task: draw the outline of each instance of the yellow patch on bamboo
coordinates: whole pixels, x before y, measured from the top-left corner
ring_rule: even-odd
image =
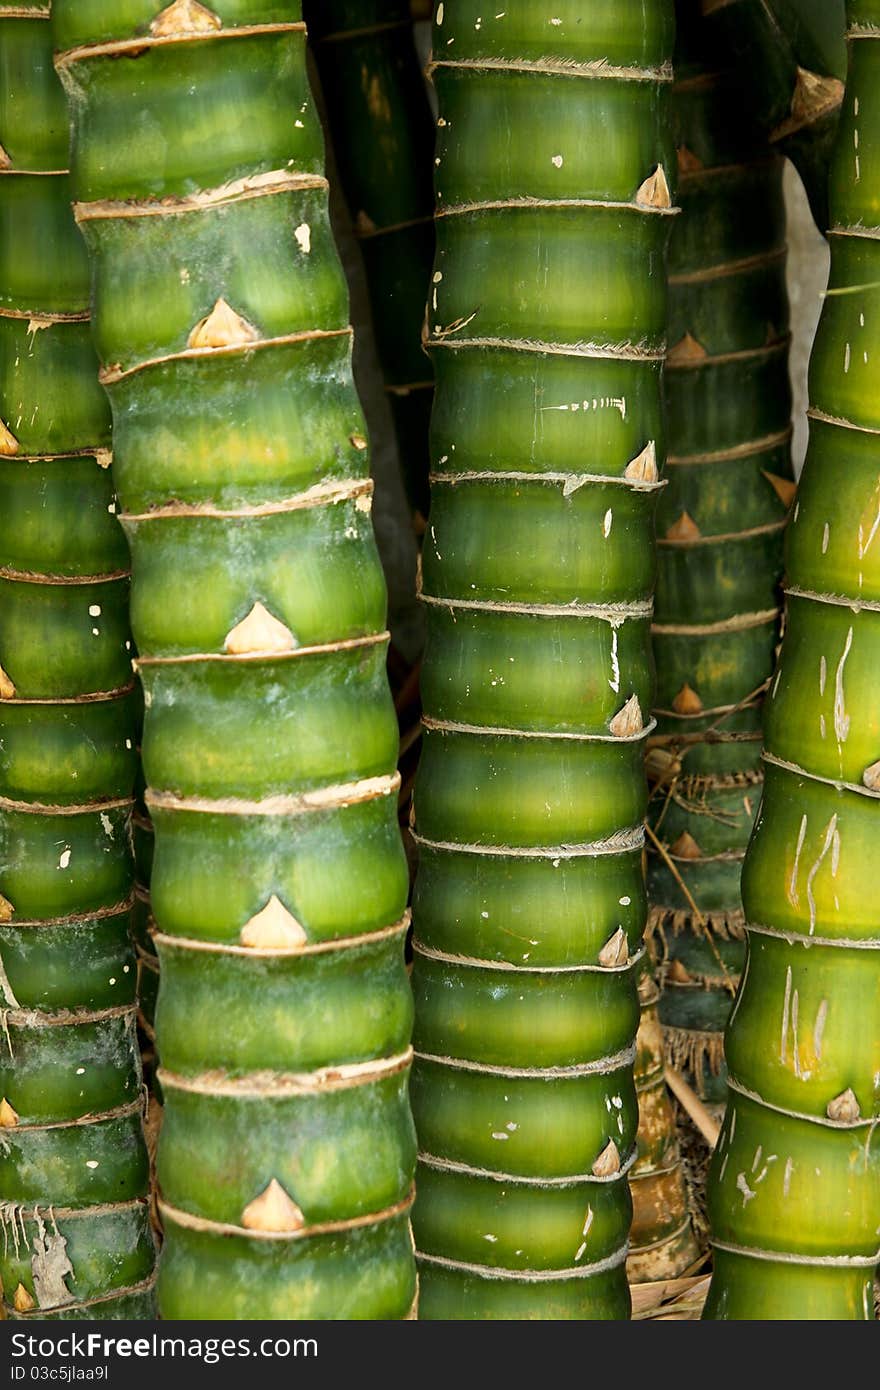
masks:
[[[171,4],[164,9],[155,17],[150,26],[150,33],[155,37],[169,37],[187,34],[205,33],[222,29],[222,22],[221,18],[196,0],[174,0]]]
[[[789,508],[794,500],[797,490],[797,484],[794,480],[786,479],[766,470],[761,470],[764,477],[770,484],[784,505]]]
[[[2,145],[0,145],[0,170],[6,170],[12,168],[12,160]]]
[[[10,699],[14,697],[16,693],[16,689],[13,682],[3,668],[0,665],[0,699]]]
[[[632,481],[654,482],[658,481],[658,472],[656,460],[656,446],[654,441],[650,440],[643,450],[627,464],[624,474],[625,478]]]
[[[20,1313],[25,1313],[31,1311],[36,1305],[35,1300],[22,1283],[18,1283],[13,1299],[13,1306],[16,1311]]]
[[[867,788],[874,791],[880,791],[880,760],[866,768],[862,777],[863,785]]]
[[[673,346],[669,350],[667,354],[667,364],[673,366],[693,364],[705,360],[708,356],[707,350],[690,332],[686,332],[684,336]]]
[[[669,209],[672,205],[670,190],[663,166],[658,164],[653,172],[641,185],[636,194],[636,202],[640,205],[660,209]]]
[[[274,893],[264,907],[241,928],[240,938],[242,945],[254,948],[277,949],[297,949],[306,944],[308,938],[304,929]]]
[[[701,171],[704,167],[702,160],[691,150],[686,145],[678,146],[676,153],[678,169],[680,174],[684,175]]]
[[[678,837],[670,847],[671,854],[677,857],[690,860],[699,859],[702,855],[702,851],[693,836],[686,829]]]
[[[0,455],[10,457],[15,455],[19,452],[20,446],[18,441],[0,418]]]
[[[19,1119],[18,1114],[4,1096],[0,1101],[0,1127],[7,1129],[14,1128],[18,1125]]]
[[[359,451],[367,450],[368,444],[366,438],[362,435],[358,433],[354,433],[349,436],[349,441],[352,446]]]
[[[618,928],[601,949],[598,955],[598,963],[604,967],[615,967],[625,964],[629,959],[629,951],[627,937],[622,928]]]
[[[291,1232],[301,1230],[305,1225],[304,1214],[278,1181],[274,1177],[261,1194],[243,1209],[241,1220],[245,1229],[268,1232]]]
[[[694,541],[700,538],[702,534],[698,526],[686,509],[671,526],[665,531],[665,539],[675,541]]]
[[[676,983],[684,985],[691,983],[693,978],[690,973],[679,960],[673,960],[666,971],[666,978]]]
[[[677,713],[685,715],[700,713],[704,709],[703,704],[697,692],[691,688],[686,681],[672,701],[673,710]]]
[[[610,1139],[593,1164],[592,1169],[593,1175],[599,1177],[608,1177],[620,1171],[621,1166],[620,1153],[614,1140]]]
[[[95,460],[99,468],[106,470],[110,468],[113,456],[111,450],[106,448],[99,448],[95,450]]]
[[[285,624],[275,617],[258,600],[245,618],[231,629],[225,637],[224,650],[230,654],[279,654],[295,650],[298,644],[292,632]]]
[[[639,701],[636,695],[632,695],[610,721],[609,728],[612,735],[623,738],[629,737],[641,731],[644,726],[642,713]]]
[[[256,328],[231,308],[225,299],[220,298],[216,302],[210,314],[199,322],[192,330],[187,341],[188,348],[198,349],[240,346],[258,341],[260,336]]]
[[[861,1115],[860,1107],[856,1096],[851,1088],[848,1088],[829,1102],[826,1111],[828,1118],[837,1122],[852,1123],[859,1119]]]
[[[0,893],[0,922],[8,922],[13,918],[15,910],[13,904]]]

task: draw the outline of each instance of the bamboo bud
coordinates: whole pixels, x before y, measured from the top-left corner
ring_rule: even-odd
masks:
[[[592,1174],[597,1177],[609,1177],[620,1171],[621,1164],[619,1151],[614,1140],[611,1138],[592,1165]]]
[[[16,1289],[13,1299],[13,1305],[15,1310],[20,1313],[25,1313],[31,1311],[36,1305],[35,1300],[23,1285],[19,1283]]]
[[[1,144],[0,147],[0,170],[6,170],[12,168],[12,162],[8,154]]]
[[[789,118],[773,133],[775,137],[798,129],[813,122],[820,115],[840,105],[844,94],[844,83],[833,75],[817,74],[798,65],[795,86],[793,91]]]
[[[19,1119],[19,1115],[4,1097],[0,1101],[0,1127],[5,1128],[13,1128],[17,1126]]]
[[[659,476],[656,461],[656,446],[654,441],[650,440],[643,450],[629,462],[625,470],[624,477],[632,481],[656,482]]]
[[[683,175],[698,172],[704,168],[703,161],[692,151],[685,145],[681,145],[676,150],[679,173]]]
[[[829,1102],[826,1111],[828,1118],[835,1122],[846,1123],[852,1123],[859,1119],[861,1114],[859,1103],[852,1089],[848,1088]]]
[[[10,699],[14,697],[16,692],[14,683],[10,679],[4,669],[0,665],[0,699]]]
[[[305,1224],[304,1214],[278,1181],[274,1177],[261,1194],[246,1206],[242,1213],[242,1224],[246,1229],[275,1233],[301,1230]]]
[[[647,775],[650,781],[656,783],[664,783],[670,781],[681,769],[681,761],[672,753],[656,746],[648,751],[645,762]]]
[[[693,978],[688,971],[679,960],[674,960],[670,964],[666,973],[666,978],[679,984],[685,985],[691,983]]]
[[[797,483],[793,480],[783,478],[766,470],[762,470],[763,475],[771,485],[785,506],[789,509],[797,492]]]
[[[700,538],[702,534],[698,526],[685,509],[673,524],[665,532],[666,540],[683,541],[692,541]]]
[[[672,703],[675,712],[681,714],[697,714],[703,710],[703,704],[698,694],[686,682],[681,688]]]
[[[18,441],[1,419],[0,421],[0,455],[9,457],[16,455],[19,451],[19,445]]]
[[[307,934],[302,926],[274,893],[260,912],[256,914],[242,927],[240,938],[243,945],[256,948],[273,949],[297,949],[307,942]]]
[[[224,649],[227,653],[236,655],[277,654],[294,651],[298,644],[291,630],[267,610],[258,600],[244,619],[230,630],[224,641]]]
[[[358,433],[354,433],[349,437],[349,441],[354,448],[360,451],[366,450],[368,446],[367,441],[364,436]]]
[[[195,325],[187,341],[188,348],[199,349],[239,346],[259,340],[260,336],[256,328],[241,316],[221,297],[216,302],[210,314]]]
[[[12,903],[0,893],[0,923],[9,921],[13,918],[15,909]]]
[[[869,790],[880,791],[880,761],[874,763],[864,770],[862,781]]]
[[[639,188],[636,195],[636,202],[643,206],[664,209],[671,208],[672,202],[668,183],[663,166],[658,164],[655,170],[642,184]]]
[[[673,843],[670,850],[671,854],[677,857],[692,860],[700,858],[702,853],[698,844],[689,831],[683,831]]]
[[[643,730],[644,724],[641,708],[637,695],[632,695],[610,721],[609,728],[613,736],[623,738],[632,736]]]
[[[174,0],[173,3],[159,13],[150,25],[150,33],[156,37],[166,37],[207,32],[222,28],[222,19],[196,0]]]
[[[673,366],[686,366],[705,360],[708,355],[707,350],[690,332],[686,332],[684,336],[670,349],[667,355],[667,364]]]
[[[625,964],[629,958],[628,940],[622,928],[618,928],[601,949],[598,956],[598,963],[605,967],[615,967]]]

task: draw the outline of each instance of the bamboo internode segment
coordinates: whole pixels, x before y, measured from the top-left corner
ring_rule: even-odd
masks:
[[[768,147],[760,124],[744,113],[730,53],[700,14],[699,0],[679,0],[678,56],[674,94],[682,213],[673,230],[670,252],[670,357],[666,376],[672,466],[659,509],[657,602],[653,636],[658,672],[657,729],[648,762],[655,782],[650,818],[659,843],[648,846],[651,920],[662,989],[659,1011],[675,1060],[705,1102],[718,1107],[725,1100],[722,1034],[745,958],[739,882],[742,860],[761,796],[760,722],[762,702],[778,638],[783,532],[794,488],[790,455],[791,396],[787,371],[788,332],[782,163]]]
[[[626,1179],[636,1158],[633,1064],[646,903],[641,867],[645,797],[642,748],[651,731],[650,625],[654,572],[652,535],[664,443],[661,384],[665,326],[664,250],[673,215],[674,159],[666,128],[673,15],[667,3],[564,3],[546,11],[520,0],[491,15],[471,0],[452,0],[435,11],[432,73],[440,107],[435,173],[438,242],[425,327],[437,383],[432,429],[433,505],[423,545],[423,582],[429,637],[421,682],[426,727],[413,804],[420,863],[414,897],[416,1029],[412,1091],[421,1151],[413,1224],[420,1261],[422,1318],[608,1318],[629,1313],[625,1260],[631,1208]],[[600,134],[611,121],[621,138],[611,145]]]
[[[432,368],[421,347],[421,332],[434,250],[432,169],[433,121],[415,44],[408,0],[306,0],[304,11],[324,98],[327,124],[342,192],[363,259],[379,358],[397,437],[402,473],[410,504],[423,519],[428,510],[428,428],[433,396]]]
[[[127,553],[107,464],[111,423],[89,338],[87,263],[70,208],[65,105],[53,67],[48,9],[0,9],[0,64],[4,73],[0,181],[0,394],[0,664],[0,1205],[2,1287],[9,1317],[151,1317],[155,1252],[146,1199],[148,1175],[139,1056],[134,1029],[137,971],[130,937],[132,872],[128,823],[135,782],[137,705],[132,679]]]
[[[408,1212],[416,1145],[407,1094],[412,1001],[403,958],[407,873],[396,817],[398,731],[386,678],[385,590],[371,526],[366,430],[353,385],[346,291],[329,228],[322,142],[306,74],[305,32],[295,3],[283,17],[269,0],[219,0],[210,4],[60,0],[54,16],[60,69],[73,116],[72,190],[92,265],[95,339],[114,419],[114,472],[132,556],[132,621],[144,694],[144,801],[156,830],[150,908],[139,893],[142,980],[155,983],[157,950],[163,976],[154,1027],[165,1107],[157,1171],[167,1235],[159,1275],[159,1304],[164,1318],[407,1318],[417,1290]],[[139,813],[135,831],[145,870],[152,858],[148,826]]]
[[[878,515],[877,386],[873,342],[877,297],[876,200],[880,166],[871,133],[880,69],[880,8],[874,0],[854,0],[847,7],[851,27],[849,80],[830,175],[831,222],[854,234],[832,239],[831,280],[810,364],[813,411],[809,450],[787,540],[788,622],[765,713],[765,796],[744,867],[743,897],[749,933],[748,971],[726,1041],[732,1095],[711,1173],[710,1210],[717,1252],[706,1316],[721,1318],[775,1317],[873,1319],[872,1284],[880,1226],[879,902],[874,881],[880,810],[868,776],[880,753],[880,714],[876,678],[880,553],[874,545]]]

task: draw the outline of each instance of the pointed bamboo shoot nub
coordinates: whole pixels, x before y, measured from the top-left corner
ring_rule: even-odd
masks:
[[[669,966],[666,973],[667,981],[672,981],[679,984],[690,984],[693,978],[688,971],[679,960],[673,960]]]
[[[0,456],[13,457],[19,452],[20,446],[18,441],[5,424],[0,418]]]
[[[688,512],[685,510],[673,524],[665,531],[665,539],[675,541],[694,541],[700,538],[702,534],[698,526]]]
[[[13,904],[0,893],[0,923],[11,921],[14,915],[15,910]]]
[[[278,1181],[274,1177],[261,1194],[243,1209],[241,1220],[245,1229],[267,1232],[291,1232],[301,1230],[305,1225],[304,1214]]]
[[[0,170],[9,170],[12,166],[12,161],[4,147],[0,143]]]
[[[655,783],[667,783],[673,779],[681,769],[681,762],[675,755],[667,750],[657,747],[649,750],[646,756],[645,763],[646,771],[649,781]]]
[[[260,336],[256,328],[231,308],[225,299],[220,298],[216,302],[210,314],[198,322],[191,332],[187,341],[187,346],[192,349],[201,349],[240,346],[258,341]]]
[[[293,634],[287,626],[269,612],[261,602],[256,601],[245,618],[231,629],[225,638],[224,649],[227,653],[236,655],[279,654],[294,651],[298,644]]]
[[[598,963],[604,967],[615,967],[625,964],[629,959],[628,941],[625,933],[622,928],[618,928],[601,949],[598,956]]]
[[[861,1115],[859,1103],[852,1089],[848,1088],[829,1102],[826,1112],[828,1118],[835,1122],[852,1123],[859,1119]]]
[[[636,734],[642,730],[644,726],[641,708],[637,696],[633,695],[629,698],[621,709],[614,715],[609,724],[610,733],[616,737],[626,738]]]
[[[13,1306],[16,1311],[20,1313],[25,1313],[31,1311],[36,1305],[34,1299],[22,1283],[18,1283],[13,1299]]]
[[[16,692],[15,686],[1,665],[0,668],[0,699],[10,699],[14,697]]]
[[[771,485],[786,508],[790,508],[797,493],[797,484],[794,480],[781,477],[766,470],[761,470],[764,477]]]
[[[654,482],[658,480],[658,472],[656,460],[656,446],[654,441],[650,440],[643,450],[628,463],[623,476],[631,481]]]
[[[844,83],[834,76],[815,73],[798,65],[789,116],[771,133],[771,140],[779,139],[810,124],[842,103],[845,89]]]
[[[356,450],[361,451],[366,450],[368,446],[368,442],[364,436],[358,433],[354,433],[349,436],[349,442]]]
[[[168,37],[181,35],[211,32],[222,28],[221,18],[196,0],[175,0],[155,17],[150,26],[150,33],[155,37]]]
[[[703,711],[703,704],[698,694],[686,682],[681,688],[673,700],[672,705],[675,712],[683,715],[688,714],[697,714]]]
[[[4,1096],[0,1101],[0,1127],[7,1129],[17,1127],[19,1120],[19,1115]]]
[[[873,791],[880,791],[880,760],[867,767],[863,774],[862,780],[865,787]]]
[[[672,205],[670,190],[663,166],[659,163],[653,172],[641,185],[636,194],[636,201],[638,205],[661,209],[669,209]]]
[[[264,907],[241,928],[240,941],[244,946],[268,949],[298,949],[307,943],[307,935],[303,927],[274,893]]]
[[[592,1169],[593,1175],[599,1177],[608,1177],[620,1171],[621,1166],[620,1153],[614,1140],[610,1139],[593,1164]]]
[[[708,356],[707,350],[690,332],[686,332],[684,336],[667,352],[667,365],[685,365],[704,361]]]
[[[670,852],[673,856],[685,859],[694,860],[702,858],[702,851],[693,836],[686,829],[678,837],[670,847]]]

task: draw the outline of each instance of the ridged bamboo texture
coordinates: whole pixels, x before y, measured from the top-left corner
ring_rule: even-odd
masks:
[[[140,1065],[135,1033],[136,965],[131,941],[132,879],[129,820],[136,769],[134,696],[128,616],[128,557],[109,470],[110,420],[89,338],[87,263],[70,208],[67,119],[63,93],[53,70],[49,13],[27,16],[0,6],[0,594],[0,1222],[0,1273],[8,1315],[15,1318],[147,1318],[153,1315],[155,1254],[146,1200],[148,1178]]]
[[[132,618],[145,697],[143,761],[156,844],[150,887],[162,975],[155,1024],[164,1110],[157,1171],[165,1236],[159,1275],[160,1312],[165,1319],[405,1318],[413,1314],[416,1287],[409,1219],[416,1144],[407,1095],[412,1004],[403,958],[408,873],[396,822],[396,723],[385,674],[385,588],[373,537],[365,428],[352,380],[347,294],[329,229],[322,140],[306,76],[306,37],[298,5],[260,0],[178,1],[161,11],[151,0],[62,0],[55,13],[57,63],[71,102],[75,209],[91,258],[95,339],[113,415],[115,474],[132,555]]]
[[[824,232],[828,224],[827,184],[829,163],[840,113],[846,65],[844,0],[699,0],[718,49],[737,72],[740,89],[740,112],[756,122],[781,154],[790,158],[801,175],[818,228]]]
[[[680,4],[674,97],[681,212],[674,226],[669,253],[670,347],[666,378],[669,425],[668,483],[658,510],[658,576],[654,638],[658,678],[658,728],[648,763],[657,778],[649,813],[659,845],[648,844],[650,919],[663,990],[660,1008],[673,1063],[688,1073],[700,1096],[718,1107],[726,1100],[722,1037],[746,955],[739,877],[761,790],[761,706],[778,639],[783,533],[794,487],[790,454],[789,315],[785,278],[785,210],[782,191],[782,162],[743,113],[725,54],[717,52],[696,1]]]
[[[303,9],[325,100],[327,120],[342,190],[363,258],[378,354],[396,432],[402,473],[411,507],[424,518],[429,506],[428,428],[433,397],[431,364],[422,347],[425,297],[434,255],[433,192],[433,119],[415,45],[408,0],[307,0]]]
[[[496,15],[471,0],[449,0],[435,10],[433,75],[440,107],[435,168],[438,244],[427,319],[437,385],[432,425],[432,511],[424,545],[422,592],[429,622],[422,688],[426,718],[413,821],[421,859],[414,897],[416,1029],[413,1099],[421,1156],[414,1221],[425,1319],[622,1318],[630,1311],[624,1261],[632,1209],[625,1176],[635,1159],[637,1111],[632,1065],[639,1010],[636,982],[647,910],[641,862],[646,791],[642,756],[653,692],[649,629],[655,566],[653,524],[664,438],[661,384],[666,313],[665,262],[674,158],[666,126],[673,16],[666,3],[562,3],[546,9],[518,0]]]
[[[787,624],[764,718],[766,776],[764,794],[744,868],[743,893],[748,933],[748,964],[726,1039],[731,1099],[710,1175],[710,1212],[715,1250],[715,1272],[705,1313],[712,1318],[873,1319],[873,1273],[880,1257],[880,910],[876,884],[880,802],[880,697],[877,680],[880,597],[880,464],[876,337],[880,320],[877,214],[880,203],[880,3],[849,3],[850,45],[849,79],[831,171],[831,278],[810,365],[810,445],[786,542]]]

